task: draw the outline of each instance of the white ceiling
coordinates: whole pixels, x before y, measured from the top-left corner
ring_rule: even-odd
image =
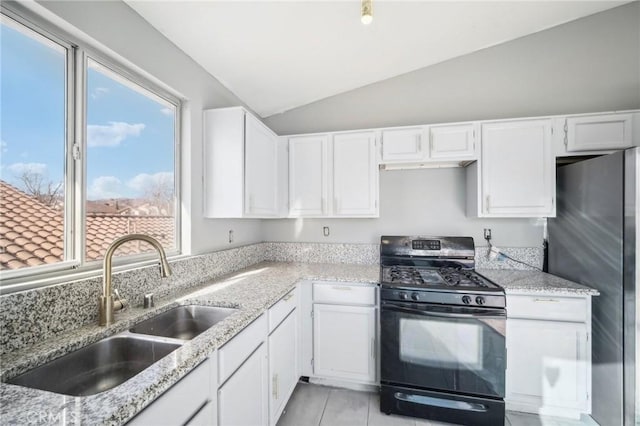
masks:
[[[410,2],[373,0],[374,20],[370,26],[360,24],[360,1],[154,1],[124,0],[139,14],[226,86],[263,118],[305,104],[517,38],[626,3],[621,1],[415,1]]]

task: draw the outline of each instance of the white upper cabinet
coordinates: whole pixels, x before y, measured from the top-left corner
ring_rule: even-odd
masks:
[[[460,123],[462,124],[438,125],[419,127],[382,129],[380,133],[381,139],[381,163],[388,165],[392,168],[404,165],[408,167],[430,167],[439,166],[451,162],[470,161],[478,159],[477,150],[476,135],[477,123]]]
[[[476,124],[471,123],[467,124],[440,126],[429,126],[429,158],[435,160],[439,159],[446,160],[473,160],[477,158],[475,137],[476,133]]]
[[[382,146],[381,157],[382,162],[413,162],[423,160],[424,155],[422,145],[423,129],[419,127],[414,128],[390,129],[381,131],[381,141]]]
[[[378,215],[378,172],[376,152],[376,141],[374,132],[354,132],[352,133],[337,133],[333,135],[331,147],[333,172],[332,186],[333,192],[333,215],[345,217],[374,217]]]
[[[567,117],[565,123],[565,135],[564,143],[568,152],[591,151],[624,149],[633,146],[632,135],[632,128],[633,114],[608,114],[606,115],[598,115]]]
[[[555,159],[551,150],[551,119],[531,120],[496,122],[482,124],[482,148],[480,161],[469,167],[467,172],[468,182],[468,214],[472,216],[493,217],[546,217],[555,215]]]
[[[278,168],[287,166],[278,163],[279,150],[284,149],[277,136],[253,116],[242,108],[235,107],[204,111],[204,216],[214,218],[269,217],[277,217],[282,211],[279,201],[279,190],[283,185]]]
[[[317,136],[309,136],[293,137],[289,139],[289,203],[291,216],[322,216],[328,214],[327,206],[328,192],[328,169],[327,165],[328,159],[328,143],[326,134]]]
[[[249,216],[276,216],[278,212],[278,169],[278,139],[275,134],[252,115],[246,114],[245,133],[245,214]]]
[[[289,138],[289,217],[378,217],[378,173],[375,132],[350,132],[325,135],[298,136]]]

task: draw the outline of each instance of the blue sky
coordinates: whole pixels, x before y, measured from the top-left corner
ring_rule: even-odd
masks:
[[[92,199],[142,196],[145,187],[154,182],[173,179],[174,157],[174,122],[172,106],[142,94],[125,81],[111,78],[108,70],[90,66],[87,75],[87,198]],[[2,25],[0,37],[2,55],[0,59],[1,92],[0,99],[0,175],[2,179],[20,187],[18,177],[24,169],[42,173],[49,180],[57,182],[63,179],[64,143],[64,79],[65,60],[63,51],[56,50],[6,25]]]

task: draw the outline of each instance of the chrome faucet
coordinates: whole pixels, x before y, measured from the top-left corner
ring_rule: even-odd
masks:
[[[115,251],[123,244],[130,241],[139,240],[146,242],[153,246],[158,253],[160,260],[160,271],[161,277],[168,277],[172,272],[167,260],[165,252],[161,245],[155,238],[142,234],[128,234],[113,241],[108,248],[105,254],[103,264],[103,293],[99,300],[99,325],[103,326],[107,326],[113,323],[114,317],[114,312],[123,309],[126,305],[126,300],[120,298],[116,291],[117,300],[114,301],[114,297],[112,287],[112,259]]]

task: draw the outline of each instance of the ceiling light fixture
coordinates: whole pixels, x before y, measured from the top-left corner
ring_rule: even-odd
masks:
[[[372,22],[373,18],[372,13],[372,0],[362,0],[361,7],[361,20],[362,24],[367,25],[368,25]]]

